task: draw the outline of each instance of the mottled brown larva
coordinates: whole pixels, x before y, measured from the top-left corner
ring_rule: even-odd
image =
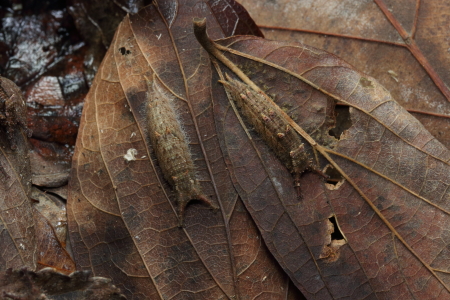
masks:
[[[274,152],[281,161],[293,175],[294,179],[294,184],[297,190],[298,196],[301,197],[300,184],[300,176],[306,169],[317,170],[312,161],[312,157],[306,151],[301,137],[293,130],[285,118],[276,111],[278,111],[271,102],[267,101],[265,96],[253,90],[244,83],[237,80],[233,79],[226,75],[226,81],[220,81],[224,86],[233,100],[236,102],[240,112],[250,124],[254,127],[255,131],[259,134]]]
[[[175,97],[163,87],[159,79],[154,76],[152,80],[146,78],[148,87],[147,95],[148,103],[148,130],[151,142],[164,177],[170,184],[176,193],[179,219],[179,225],[183,227],[184,221],[184,214],[187,204],[192,200],[199,200],[216,209],[209,199],[201,192],[201,188],[196,177],[194,164],[189,149],[186,137],[178,120],[177,115],[172,104],[175,100]]]
[[[306,131],[300,135],[296,132],[302,132],[298,128],[294,131],[289,122],[290,118],[252,81],[231,61],[219,50],[218,45],[209,39],[206,28],[206,18],[194,18],[193,22],[194,28],[194,33],[198,41],[208,53],[226,66],[244,82],[233,79],[226,75],[226,80],[219,81],[223,84],[231,98],[236,102],[241,112],[247,120],[264,140],[293,175],[294,179],[294,183],[299,198],[301,198],[300,179],[301,175],[305,170],[309,169],[327,178],[328,176],[322,173],[314,164],[311,156],[305,149],[302,136],[306,138]],[[226,46],[221,49],[226,51]],[[220,67],[218,71],[220,74]]]

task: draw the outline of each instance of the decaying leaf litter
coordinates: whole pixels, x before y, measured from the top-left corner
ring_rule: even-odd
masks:
[[[437,183],[433,176],[445,173],[446,152],[416,123],[392,102],[390,96],[371,78],[351,70],[348,65],[318,50],[303,45],[277,44],[273,42],[263,42],[250,38],[231,38],[229,44],[220,44],[233,62],[256,87],[263,96],[274,100],[294,128],[299,127],[309,155],[324,173],[330,174],[329,169],[341,175],[325,184],[320,176],[307,172],[300,178],[302,191],[307,197],[299,201],[286,161],[279,162],[275,148],[269,149],[261,139],[261,133],[249,127],[245,117],[239,122],[230,106],[233,100],[228,98],[219,80],[228,75],[245,82],[244,77],[235,76],[229,67],[213,62],[211,80],[215,119],[220,145],[233,183],[246,205],[274,256],[294,282],[308,298],[320,298],[327,294],[332,298],[349,295],[354,298],[386,294],[388,298],[397,295],[417,295],[429,298],[444,296],[432,293],[445,292],[443,269],[439,269],[440,261],[445,260],[445,253],[434,255],[420,248],[419,236],[432,238],[410,220],[415,213],[404,209],[404,203],[422,203],[423,209],[419,218],[426,219],[425,213],[445,212],[440,204],[445,203],[445,191],[441,193],[441,203],[435,204],[434,194],[446,185],[446,178]],[[352,126],[336,140],[327,134],[334,121],[333,108],[336,100],[342,101],[355,100],[349,103]],[[370,276],[372,271],[370,253],[379,253],[381,247],[384,258],[382,267],[390,266],[390,272],[377,271],[377,276]],[[232,229],[232,219],[242,208],[237,201],[231,214],[221,214],[231,219],[224,227]],[[174,199],[173,185],[168,185],[160,171],[159,182],[163,184],[169,198]],[[396,122],[388,123],[391,117],[379,112],[393,104],[387,112],[398,110]],[[423,276],[404,271],[405,261],[407,266],[413,261]],[[145,98],[137,89],[125,94],[129,98],[136,99]],[[302,260],[318,271],[311,276],[310,268],[296,269]],[[431,162],[431,171],[419,173],[424,161]],[[383,100],[372,106],[368,98],[382,95]],[[292,94],[303,96],[304,103],[292,103]],[[376,228],[364,236],[365,242],[359,242],[361,231]],[[288,63],[275,60],[275,53],[288,58]],[[378,186],[389,186],[389,191],[381,195]],[[341,231],[341,239],[333,238],[333,231]],[[128,148],[120,157],[123,161],[128,149],[136,149],[139,156],[140,148]],[[133,53],[132,48],[123,47],[127,56]],[[187,215],[193,207],[202,206],[194,203],[188,206]],[[313,59],[302,57],[308,51],[312,53]],[[173,90],[171,85],[160,79],[168,90]],[[293,245],[305,246],[302,250],[292,249]],[[301,108],[306,108],[306,118],[301,116]],[[271,132],[268,136],[278,137],[280,132]],[[158,159],[153,156],[154,167],[158,168]],[[262,55],[266,47],[274,52]],[[390,284],[398,289],[385,291]],[[442,220],[435,221],[436,227],[445,220],[445,215]],[[436,250],[444,246],[431,243]],[[423,286],[423,279],[428,277],[432,278]],[[295,89],[300,81],[307,84]],[[364,218],[378,221],[364,223]],[[305,216],[302,221],[295,213]],[[267,201],[278,198],[278,203]],[[415,158],[412,163],[407,160],[411,157]],[[396,147],[389,147],[394,140]],[[194,126],[198,138],[199,129]],[[267,274],[259,282],[265,282]],[[177,215],[173,205],[172,214]],[[414,179],[413,175],[424,174]],[[301,243],[286,243],[293,240]],[[112,185],[114,191],[120,187]],[[133,131],[130,137],[138,135]],[[323,77],[331,80],[324,82]],[[236,267],[239,262],[236,255]]]
[[[198,15],[206,16],[214,25],[210,33],[219,38],[237,33],[246,34],[260,34],[244,10],[233,1],[216,3],[199,2],[192,8],[192,1],[175,2],[164,1],[146,8],[136,15],[128,16],[120,26],[87,98],[74,163],[68,209],[71,240],[78,266],[92,271],[99,276],[108,276],[130,296],[141,295],[148,298],[193,297],[197,299],[240,298],[262,296],[284,298],[297,290],[271,257],[234,188],[224,162],[215,130],[213,109],[211,99],[211,72],[208,55],[194,39],[191,20]],[[149,80],[158,79],[159,89],[175,100],[171,104],[184,131],[201,190],[220,211],[214,211],[205,205],[191,201],[184,215],[184,228],[179,228],[175,186],[168,181],[160,165],[161,161],[155,153],[150,136],[148,114]],[[129,149],[135,149],[135,160],[124,159]]]

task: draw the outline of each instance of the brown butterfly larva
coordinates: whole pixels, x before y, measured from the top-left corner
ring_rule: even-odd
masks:
[[[175,96],[165,89],[155,75],[152,80],[146,78],[148,87],[147,96],[149,101],[147,114],[149,127],[148,130],[151,142],[164,177],[170,184],[176,192],[179,220],[179,225],[183,227],[184,221],[184,214],[187,204],[192,200],[199,200],[216,209],[209,199],[201,192],[201,188],[196,177],[194,164],[189,149],[186,137],[178,120],[177,115],[171,103],[175,100]]]
[[[293,175],[294,179],[294,186],[296,187],[299,198],[301,198],[300,183],[300,176],[305,170],[310,169],[321,173],[314,165],[311,157],[305,149],[302,139],[291,127],[285,118],[279,114],[271,101],[267,101],[266,96],[253,90],[243,82],[233,79],[226,74],[226,81],[220,81],[224,86],[237,105],[245,119],[253,126],[255,130],[264,140],[274,152],[281,161]]]
[[[314,171],[327,179],[328,177],[316,167],[312,160],[311,155],[307,152],[303,143],[303,139],[296,131],[295,133],[287,118],[276,104],[257,86],[231,61],[218,49],[218,45],[209,39],[206,28],[206,18],[194,18],[194,32],[198,41],[209,54],[221,62],[240,78],[243,82],[233,79],[226,75],[226,80],[220,81],[227,90],[229,94],[237,104],[241,112],[247,120],[255,129],[258,133],[266,142],[280,160],[294,176],[294,185],[297,191],[298,197],[301,198],[300,179],[302,173],[308,169]],[[220,74],[220,67],[218,71]]]

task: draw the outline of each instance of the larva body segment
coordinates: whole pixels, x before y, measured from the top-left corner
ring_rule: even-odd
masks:
[[[253,90],[243,82],[233,79],[226,75],[226,81],[221,81],[231,97],[236,103],[240,113],[243,115],[247,122],[251,124],[255,130],[264,140],[280,160],[292,174],[294,178],[294,184],[297,190],[299,198],[301,197],[300,186],[300,177],[303,172],[308,169],[316,170],[312,163],[312,159],[305,149],[302,139],[291,127],[286,119],[280,114],[271,101],[267,101],[266,96]]]
[[[187,139],[178,120],[176,112],[172,104],[175,98],[170,92],[165,89],[155,76],[152,81],[146,78],[148,87],[147,97],[148,99],[148,131],[152,145],[164,177],[176,192],[176,196],[178,209],[179,225],[183,227],[184,221],[184,214],[187,204],[192,200],[199,200],[216,209],[208,198],[201,192],[201,188],[196,177],[194,164],[189,149]]]

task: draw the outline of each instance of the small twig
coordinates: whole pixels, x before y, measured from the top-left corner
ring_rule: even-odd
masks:
[[[318,31],[314,30],[300,29],[281,27],[275,26],[261,25],[257,25],[260,27],[258,28],[276,30],[289,31],[303,33],[322,35],[335,37],[342,38],[352,39],[366,42],[370,42],[387,44],[400,47],[405,47],[407,46],[403,43],[391,42],[391,41],[375,39],[354,36],[335,33]]]
[[[417,28],[418,19],[419,15],[420,2],[422,1],[418,0],[417,0],[416,5],[414,20],[414,23],[413,23],[411,35],[412,39],[416,38],[415,37],[416,32]]]
[[[422,111],[423,110],[409,109],[405,108],[408,112],[413,113],[415,113],[427,115],[444,118],[449,118],[450,120],[450,115],[445,114],[441,114],[432,112]],[[336,105],[339,106],[344,106],[348,107],[350,105],[343,103],[337,102]]]

